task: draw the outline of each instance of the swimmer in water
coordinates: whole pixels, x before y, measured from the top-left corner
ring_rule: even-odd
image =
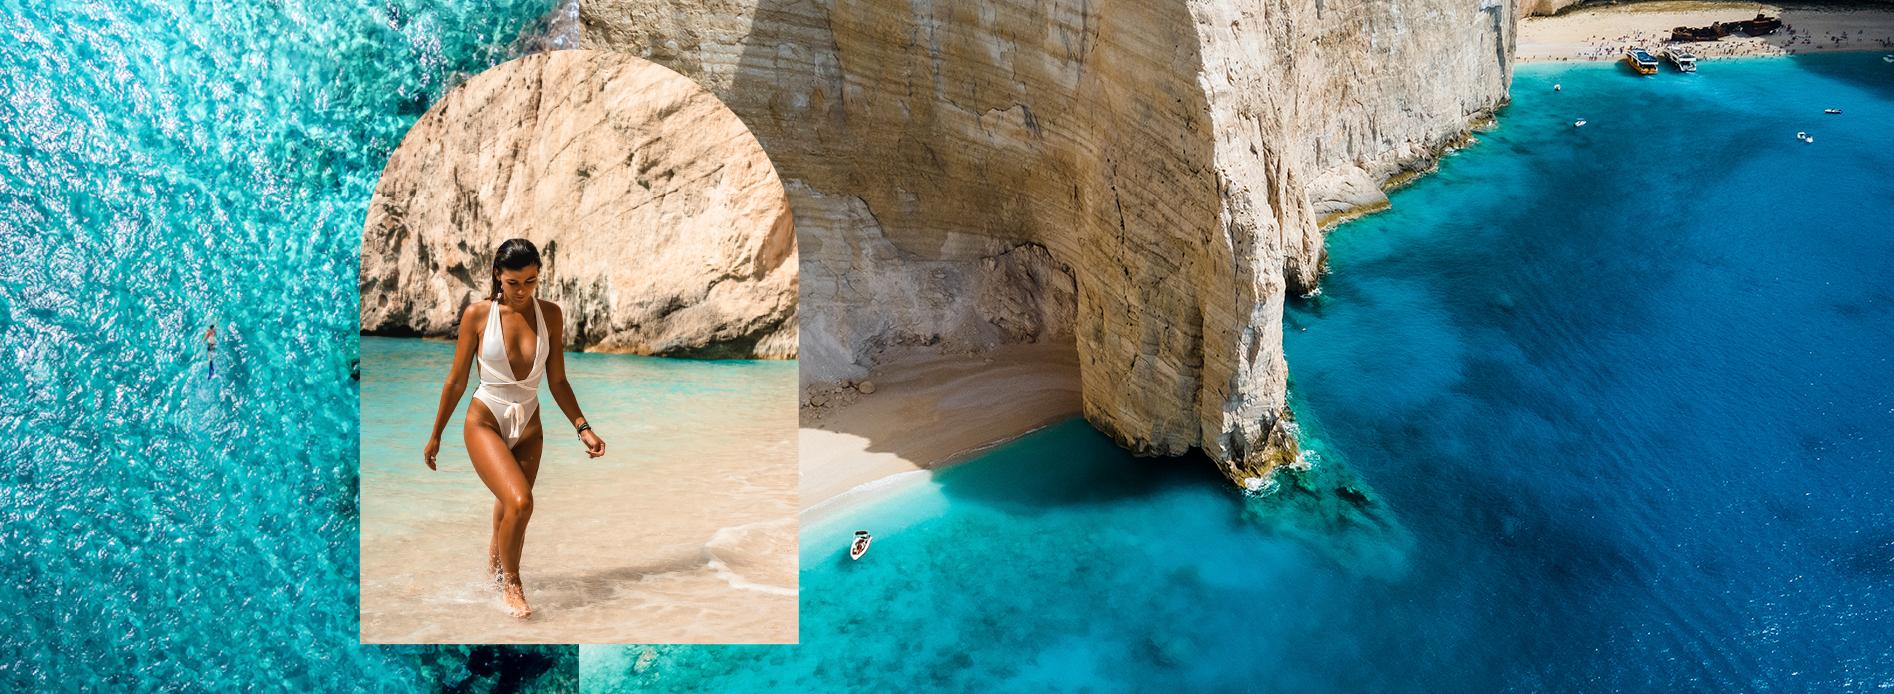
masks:
[[[209,376],[215,378],[214,354],[216,343],[215,324],[212,323],[205,334],[205,338],[207,351],[207,359],[209,366]]]

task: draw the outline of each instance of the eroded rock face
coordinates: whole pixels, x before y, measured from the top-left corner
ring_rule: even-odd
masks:
[[[1322,264],[1321,218],[1386,203],[1377,184],[1427,162],[1506,98],[1517,7],[1511,2],[1448,1],[1070,0],[969,3],[878,0],[587,0],[581,7],[581,45],[635,53],[688,74],[721,96],[752,128],[787,180],[804,250],[804,379],[836,380],[861,376],[886,344],[920,344],[958,351],[1072,336],[1079,351],[1085,416],[1100,429],[1140,454],[1178,454],[1200,446],[1237,482],[1260,476],[1296,453],[1287,411],[1280,324],[1285,293],[1313,288]]]
[[[740,119],[704,88],[667,68],[618,52],[554,51],[512,60],[470,79],[442,98],[411,129],[384,169],[367,217],[360,288],[364,333],[452,336],[463,307],[488,295],[492,253],[502,240],[521,236],[535,242],[545,259],[539,296],[565,307],[567,348],[673,356],[793,358],[797,347],[797,246],[786,194],[767,156]]]

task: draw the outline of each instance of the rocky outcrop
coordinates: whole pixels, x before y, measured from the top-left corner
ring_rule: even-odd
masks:
[[[784,188],[762,148],[737,117],[701,86],[667,68],[618,52],[554,51],[512,60],[468,80],[443,97],[413,126],[385,166],[367,216],[360,281],[362,329],[367,334],[452,336],[462,307],[488,294],[492,252],[502,240],[521,236],[536,243],[545,259],[539,295],[565,307],[567,348],[673,356],[790,358],[796,356],[798,254]]]
[[[558,0],[557,4],[527,28],[509,45],[506,56],[517,57],[532,53],[579,49],[579,0]]]
[[[1521,0],[1521,16],[1549,16],[1556,15],[1568,8],[1581,4],[1585,0]]]
[[[787,180],[804,250],[804,379],[839,380],[861,376],[887,344],[918,344],[953,350],[1072,336],[1080,356],[1084,414],[1094,425],[1137,453],[1176,454],[1200,446],[1237,482],[1253,484],[1296,452],[1281,344],[1283,297],[1314,287],[1322,264],[1321,218],[1386,203],[1376,184],[1426,163],[1505,99],[1517,7],[1497,0],[1069,0],[968,3],[877,0],[587,0],[581,7],[581,45],[635,53],[683,72],[718,93],[750,125]]]

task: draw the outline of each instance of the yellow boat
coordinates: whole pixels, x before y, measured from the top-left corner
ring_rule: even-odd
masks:
[[[1659,66],[1658,60],[1641,48],[1633,48],[1626,51],[1625,62],[1631,66],[1633,70],[1642,75],[1650,75],[1657,74]]]

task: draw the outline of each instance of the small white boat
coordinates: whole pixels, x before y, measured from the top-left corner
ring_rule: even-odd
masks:
[[[1838,115],[1842,113],[1842,110],[1837,108],[1829,108],[1824,110],[1824,114]]]
[[[1799,131],[1796,134],[1796,139],[1805,141],[1810,137],[1807,133],[1803,131]]]
[[[1562,85],[1556,82],[1553,88],[1556,93],[1562,90]]]
[[[849,555],[851,560],[858,560],[867,551],[872,540],[872,536],[865,530],[857,530],[849,550]]]
[[[1889,63],[1894,63],[1894,55],[1886,55],[1883,57],[1883,61]]]
[[[1583,127],[1588,121],[1584,119],[1579,119],[1573,122],[1573,127]]]
[[[1805,143],[1813,144],[1814,140],[1812,134],[1804,139]]]

